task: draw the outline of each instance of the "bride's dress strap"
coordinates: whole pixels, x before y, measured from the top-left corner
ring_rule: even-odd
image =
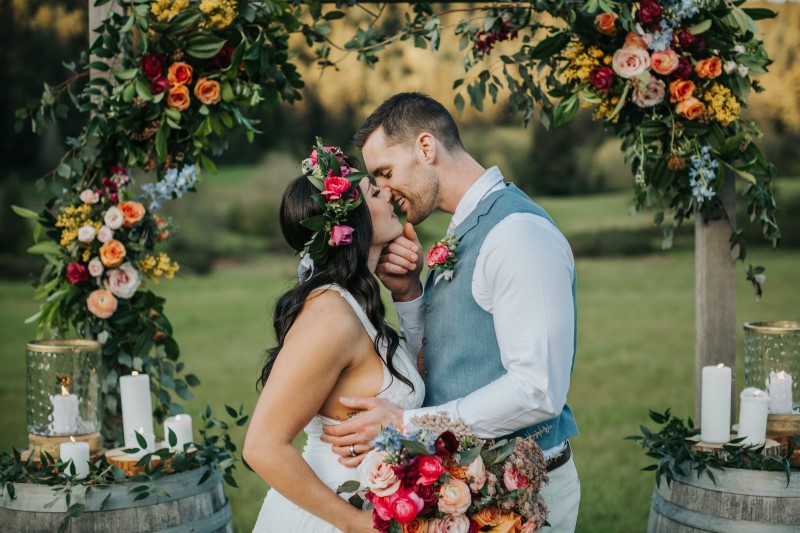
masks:
[[[367,316],[365,311],[361,305],[349,291],[337,284],[327,284],[316,288],[313,292],[325,290],[333,290],[339,293],[351,306],[367,331],[370,337],[374,340],[377,334],[377,330],[376,329]]]

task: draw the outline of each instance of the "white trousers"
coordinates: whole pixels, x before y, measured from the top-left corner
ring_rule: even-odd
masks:
[[[547,505],[549,511],[547,521],[551,526],[540,529],[541,533],[574,533],[578,515],[580,499],[580,483],[574,461],[571,457],[568,462],[548,474],[549,482],[541,489],[541,494]]]

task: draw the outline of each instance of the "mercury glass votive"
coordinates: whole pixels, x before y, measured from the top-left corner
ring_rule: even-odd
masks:
[[[774,322],[750,322],[744,324],[744,353],[745,387],[753,387],[767,391],[770,396],[770,414],[791,414],[793,410],[800,406],[800,344],[800,322],[786,321],[776,321]]]
[[[28,432],[33,435],[54,436],[84,435],[101,431],[101,416],[99,371],[101,362],[101,344],[91,340],[38,340],[26,344],[27,380],[27,412]]]

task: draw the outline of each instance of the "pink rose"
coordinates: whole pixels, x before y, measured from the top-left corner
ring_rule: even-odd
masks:
[[[104,319],[110,318],[113,315],[117,308],[117,300],[108,290],[99,289],[92,292],[87,299],[87,307],[90,312],[99,318]]]
[[[529,484],[529,479],[518,471],[515,467],[505,468],[503,480],[506,488],[510,491],[527,488]]]
[[[427,485],[431,485],[439,481],[440,476],[446,472],[440,458],[435,456],[429,457],[425,456],[421,456],[418,462],[418,471],[420,476],[416,484]]]
[[[97,192],[90,189],[87,189],[82,192],[79,197],[85,204],[96,204],[99,200],[99,195]]]
[[[679,66],[679,58],[676,52],[671,49],[667,49],[661,52],[656,51],[651,54],[651,62],[652,70],[661,75],[668,75],[673,73]]]
[[[339,200],[347,191],[350,187],[351,183],[347,178],[334,176],[331,170],[331,176],[325,179],[324,182],[325,190],[321,192],[327,201],[332,201]]]
[[[466,474],[470,489],[474,492],[479,492],[486,482],[487,478],[485,466],[480,455],[478,455],[474,461],[467,467]]]
[[[663,101],[666,93],[666,87],[664,82],[655,78],[651,78],[646,87],[643,89],[637,84],[633,91],[632,100],[638,106],[643,108],[652,107]]]
[[[427,255],[427,264],[429,268],[433,268],[446,262],[450,255],[450,252],[447,246],[440,244],[430,249]]]
[[[109,270],[107,274],[107,278],[104,283],[106,289],[116,296],[122,298],[131,298],[138,288],[141,282],[139,273],[131,263],[125,263],[117,269]]]
[[[88,243],[92,241],[95,237],[97,232],[95,228],[89,225],[85,225],[78,229],[78,240],[81,242]]]
[[[108,227],[104,225],[99,229],[97,236],[98,242],[105,243],[114,238],[114,232]]]
[[[99,258],[95,257],[88,264],[88,270],[91,276],[96,277],[101,276],[104,271],[104,267],[102,263]]]
[[[89,273],[84,265],[76,262],[69,263],[66,269],[66,277],[68,282],[73,285],[87,282],[90,278]]]
[[[106,226],[111,229],[115,230],[121,227],[124,222],[124,217],[121,211],[117,207],[113,206],[109,208],[104,217],[104,221]]]
[[[332,228],[330,242],[329,240],[329,245],[334,246],[340,246],[352,244],[352,235],[355,230],[351,227],[344,225],[337,225]]]
[[[440,487],[440,499],[438,505],[439,511],[446,514],[455,515],[465,514],[471,503],[471,496],[469,487],[462,481],[451,477],[449,482]]]
[[[613,69],[620,77],[628,79],[636,77],[646,71],[650,66],[650,57],[647,50],[629,47],[625,47],[616,51],[613,57],[612,62]]]
[[[469,533],[470,529],[470,521],[464,514],[456,516],[450,516],[440,519],[433,519],[428,522],[428,526],[427,533]]]
[[[391,503],[390,510],[392,518],[401,524],[405,524],[414,520],[422,509],[424,505],[422,498],[413,491],[401,491]]]
[[[335,146],[328,146],[323,149],[328,153],[335,153],[337,158],[340,164],[344,162],[344,158],[341,152],[337,150]],[[309,156],[310,161],[313,166],[317,166],[317,152],[315,148]]]

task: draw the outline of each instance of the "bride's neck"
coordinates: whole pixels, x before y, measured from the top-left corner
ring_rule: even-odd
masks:
[[[370,271],[374,274],[377,268],[378,262],[384,246],[383,245],[379,246],[375,245],[371,246],[368,258],[368,267]]]

